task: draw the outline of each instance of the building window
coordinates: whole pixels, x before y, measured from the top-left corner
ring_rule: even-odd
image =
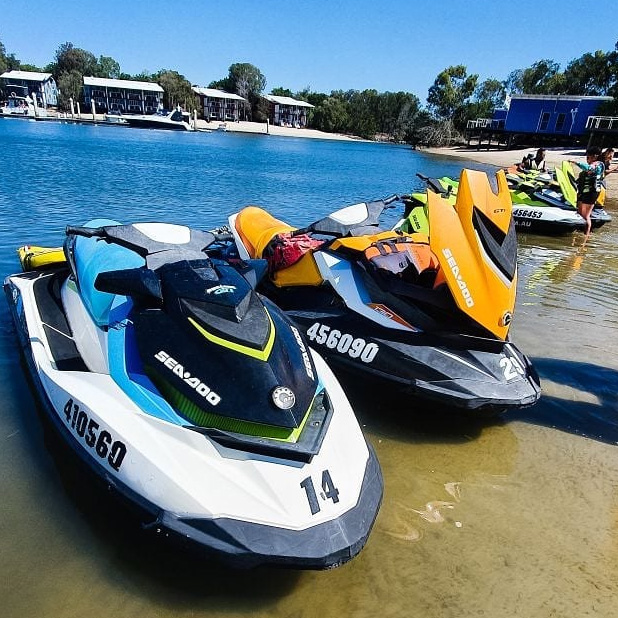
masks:
[[[556,120],[555,131],[559,132],[563,131],[566,117],[566,113],[559,113]]]
[[[539,129],[539,131],[546,131],[548,127],[550,117],[550,113],[548,112],[542,112]]]

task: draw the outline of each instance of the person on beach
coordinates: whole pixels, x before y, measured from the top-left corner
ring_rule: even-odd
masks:
[[[539,148],[535,155],[529,154],[523,158],[519,168],[524,171],[533,170],[544,171],[546,170],[545,163],[545,154],[546,150],[543,148]]]
[[[579,162],[572,160],[568,162],[577,166],[582,170],[577,180],[577,207],[578,213],[586,220],[586,233],[584,241],[584,246],[589,236],[591,229],[591,213],[599,196],[605,172],[605,168],[601,156],[601,150],[597,147],[591,147],[586,150],[586,162]]]

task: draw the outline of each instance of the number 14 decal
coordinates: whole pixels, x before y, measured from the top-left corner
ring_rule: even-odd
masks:
[[[319,496],[324,500],[330,499],[336,504],[339,500],[339,490],[335,487],[328,470],[324,470],[322,474],[322,479],[321,483],[322,491]],[[306,477],[299,485],[305,490],[312,516],[321,511],[320,506],[314,485],[311,477]]]

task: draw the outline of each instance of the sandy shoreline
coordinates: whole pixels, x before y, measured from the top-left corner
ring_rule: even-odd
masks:
[[[249,133],[290,137],[296,137],[348,141],[367,141],[360,138],[352,136],[334,133],[328,133],[313,129],[303,128],[284,127],[270,124],[244,121],[221,123],[217,121],[207,122],[198,118],[197,125],[198,129],[216,131],[220,124],[225,124],[227,132],[232,132]]]

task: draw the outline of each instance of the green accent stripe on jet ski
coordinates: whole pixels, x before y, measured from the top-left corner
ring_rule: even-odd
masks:
[[[293,429],[246,421],[219,415],[205,411],[191,401],[166,381],[154,375],[154,372],[146,371],[166,400],[184,417],[196,426],[206,428],[212,428],[251,436],[260,437],[291,443],[296,443],[301,435],[314,404],[313,399],[300,425]]]
[[[266,312],[270,326],[270,330],[268,340],[263,350],[258,350],[236,343],[224,339],[207,331],[193,319],[189,317],[188,320],[205,338],[214,343],[221,346],[263,361],[266,361],[269,357],[273,347],[275,338],[275,327],[267,310]]]

